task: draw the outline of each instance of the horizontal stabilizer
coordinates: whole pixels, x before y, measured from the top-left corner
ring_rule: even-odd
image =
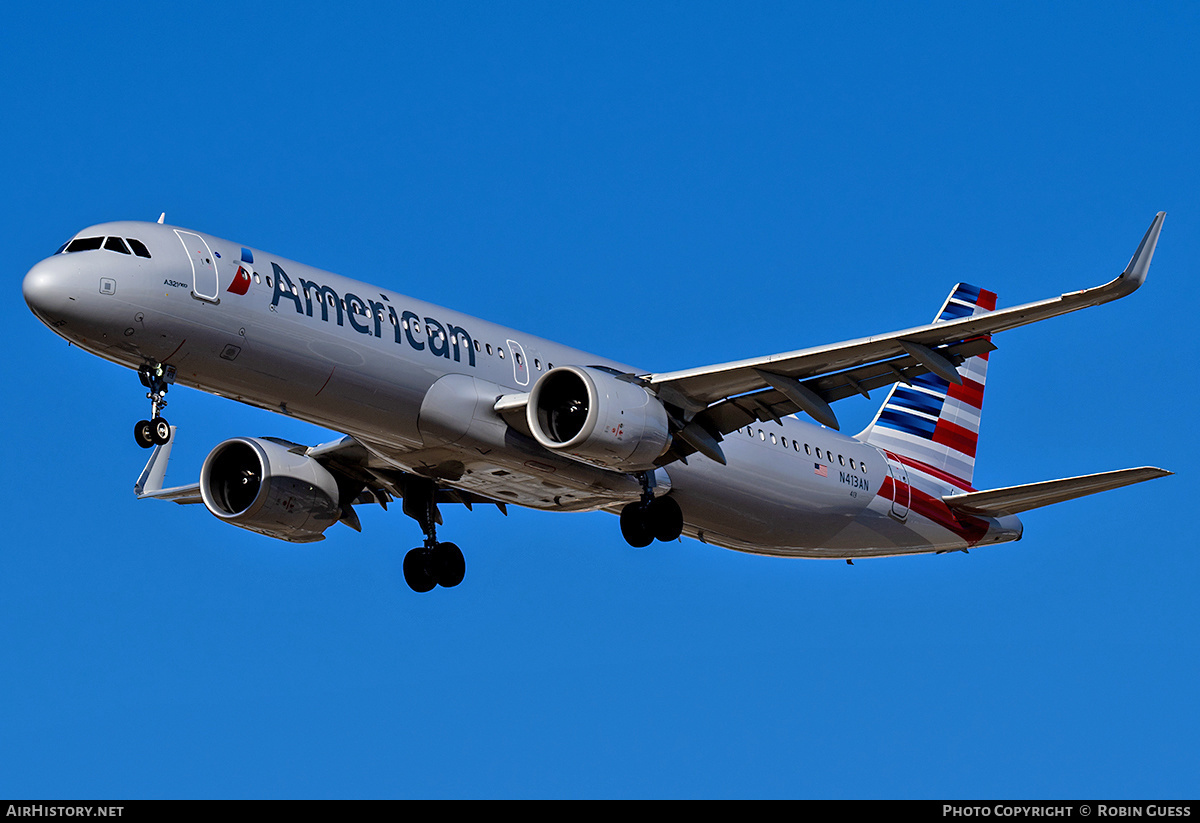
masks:
[[[966,514],[996,517],[1016,514],[1029,510],[1173,474],[1169,471],[1152,467],[1140,467],[989,490],[943,496],[942,501],[954,511]]]

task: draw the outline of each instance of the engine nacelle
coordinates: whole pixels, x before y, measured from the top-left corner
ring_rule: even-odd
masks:
[[[642,387],[595,368],[568,366],[554,368],[540,378],[532,390],[526,408],[526,421],[533,436],[543,446],[589,464],[624,471],[653,470],[655,460],[664,453],[671,440],[667,414],[657,397]]]
[[[323,532],[341,518],[338,485],[334,477],[317,461],[270,440],[255,438],[236,438],[219,443],[203,462],[200,479],[200,489],[203,502],[210,512],[223,521],[248,530],[291,542],[314,542],[324,539]]]

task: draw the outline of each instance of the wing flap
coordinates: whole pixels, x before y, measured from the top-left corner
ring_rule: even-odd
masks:
[[[1016,514],[1029,510],[1173,474],[1169,471],[1154,467],[1140,467],[988,490],[943,496],[942,501],[954,511],[971,515],[996,517]]]
[[[908,382],[929,372],[926,366],[910,356],[896,358],[806,380],[800,384],[813,391],[828,403],[856,394],[863,394],[869,396],[868,392],[899,382]],[[710,407],[703,416],[708,426],[721,434],[727,434],[755,421],[776,420],[803,410],[799,405],[774,388],[766,388],[719,401]],[[963,359],[997,348],[986,338],[976,338],[940,349],[944,353]]]

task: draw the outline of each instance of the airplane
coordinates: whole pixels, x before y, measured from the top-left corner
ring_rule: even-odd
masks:
[[[955,285],[932,323],[829,345],[678,371],[650,372],[198,231],[156,222],[110,222],[87,227],[27,272],[22,295],[37,318],[72,345],[137,372],[151,402],[151,416],[134,424],[135,442],[152,453],[135,486],[136,497],[202,505],[224,523],[298,544],[320,540],[337,523],[362,531],[355,505],[400,503],[425,536],[403,559],[405,581],[416,592],[457,586],[466,574],[462,549],[437,537],[442,505],[515,505],[558,513],[601,510],[619,515],[621,535],[633,548],[687,536],[708,544],[761,555],[844,559],[962,551],[1021,539],[1023,511],[1172,474],[1149,466],[985,490],[972,487],[986,372],[994,334],[1128,296],[1146,279],[1165,215],[1158,212],[1124,271],[1109,283],[1014,307],[997,309],[995,293],[963,283]],[[179,384],[317,424],[344,436],[313,447],[273,437],[235,437],[217,444],[203,461],[198,482],[168,488],[163,485],[175,431],[162,414],[170,385]],[[887,394],[869,426],[855,436],[842,433],[832,403],[886,388]]]

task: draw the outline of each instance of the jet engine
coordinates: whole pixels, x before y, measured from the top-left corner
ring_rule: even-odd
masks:
[[[203,463],[200,479],[200,492],[204,504],[213,515],[230,524],[275,538],[300,543],[324,540],[323,532],[339,520],[341,514],[338,485],[334,476],[317,461],[274,441],[260,438],[237,438],[222,442],[213,449]]]
[[[622,471],[653,470],[655,460],[664,453],[670,443],[670,432],[666,410],[656,396],[641,386],[594,367],[565,366],[552,369],[539,379],[532,390],[526,408],[526,422],[535,439],[543,446],[589,464]]]

